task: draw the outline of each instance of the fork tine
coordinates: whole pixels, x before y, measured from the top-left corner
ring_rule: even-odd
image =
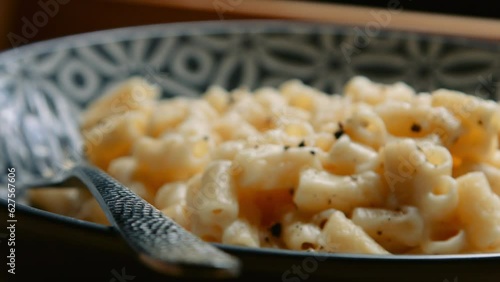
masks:
[[[58,125],[60,121],[54,116],[54,112],[49,105],[47,99],[46,95],[35,86],[30,83],[28,83],[24,86],[26,90],[24,93],[31,96],[31,98],[26,100],[25,106],[29,109],[30,113],[32,113],[40,117],[40,120],[43,121],[43,124],[50,125]],[[51,133],[59,135],[63,135],[64,133],[62,129],[58,126],[51,126],[49,129]]]
[[[57,165],[58,162],[62,162],[61,154],[58,152],[57,145],[52,135],[42,133],[48,129],[43,126],[43,121],[38,120],[38,116],[27,114],[22,121],[22,129],[25,140],[30,149],[34,171],[34,173],[39,174],[44,177],[53,177],[56,172],[54,169]]]
[[[6,183],[7,174],[5,173],[7,168],[10,164],[7,154],[7,147],[6,140],[4,140],[8,135],[10,131],[11,122],[16,121],[12,117],[12,107],[15,107],[15,103],[8,93],[2,89],[0,91],[0,120],[2,120],[3,124],[0,128],[0,145],[0,170],[2,173],[0,179],[2,183]]]
[[[65,155],[62,148],[62,140],[66,139],[69,128],[65,124],[68,120],[69,116],[61,117],[59,114],[61,106],[56,105],[54,102],[57,95],[50,95],[50,93],[44,93],[33,85],[27,83],[28,93],[32,93],[34,94],[30,104],[34,114],[38,117],[38,128],[51,134],[44,134],[48,139],[48,145],[54,155],[55,162],[53,164],[53,168],[61,167],[65,160]],[[53,104],[53,107],[52,107],[48,104]]]
[[[3,139],[1,137],[0,140],[0,170],[2,173],[0,177],[0,183],[8,183],[7,174],[8,176],[7,169],[9,164],[7,163],[7,159],[5,151]],[[8,193],[8,189],[0,189],[0,198],[7,198]],[[1,130],[0,133],[1,135]]]
[[[40,90],[31,85],[30,84],[31,92],[38,92],[36,96],[33,100],[32,107],[42,119],[45,125],[50,124],[57,124],[57,126],[52,128],[51,129],[52,134],[57,137],[59,151],[61,154],[61,158],[63,161],[58,165],[68,166],[81,160],[82,140],[79,130],[78,114],[74,114],[79,112],[78,107],[74,106],[67,98],[62,95],[56,95],[48,89],[45,91],[41,91],[41,88],[45,89],[47,86],[40,85]]]
[[[26,194],[32,186],[52,186],[73,177],[78,178],[92,193],[112,224],[149,267],[164,273],[194,275],[201,271],[204,275],[220,276],[218,275],[234,276],[239,273],[240,264],[238,259],[229,255],[190,233],[172,220],[162,214],[159,210],[98,168],[79,158],[79,162],[67,168],[68,155],[79,155],[79,148],[70,148],[78,144],[79,132],[79,124],[72,124],[74,120],[65,101],[46,93],[27,82],[23,86],[24,91],[17,100],[21,102],[14,110],[0,111],[1,115],[15,115],[8,117],[16,121],[6,127],[8,139],[4,138],[9,161],[30,176],[20,180],[19,198],[24,199]]]
[[[65,134],[60,137],[61,143],[63,147],[63,151],[68,159],[73,162],[79,161],[82,159],[83,139],[79,130],[79,116],[75,115],[75,112],[79,114],[79,110],[64,97],[60,96],[54,96],[52,100],[55,106],[56,110],[61,122],[64,129]]]
[[[30,153],[26,146],[21,134],[18,133],[19,129],[11,129],[7,131],[8,133],[8,138],[4,138],[7,158],[9,161],[9,165],[16,168],[22,168],[27,170],[26,172],[32,172],[32,166]]]
[[[32,165],[30,161],[31,157],[29,151],[25,145],[25,141],[20,132],[21,123],[20,118],[26,112],[23,105],[25,99],[20,91],[11,96],[10,104],[0,110],[0,119],[4,122],[0,128],[0,132],[2,137],[6,164],[18,168],[25,168],[29,171],[31,171]]]

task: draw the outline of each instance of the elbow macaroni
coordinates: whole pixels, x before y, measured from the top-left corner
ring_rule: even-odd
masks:
[[[86,142],[88,159],[153,204],[165,214],[204,240],[244,246],[351,253],[386,254],[442,254],[491,252],[500,251],[500,106],[495,102],[444,89],[419,94],[402,82],[389,85],[375,83],[364,77],[355,77],[346,84],[343,95],[327,95],[296,80],[289,81],[276,88],[264,87],[253,92],[248,89],[227,90],[213,86],[199,99],[177,98],[159,101],[159,90],[140,78],[134,78],[113,89],[90,106],[84,114],[82,129]],[[70,212],[83,219],[106,222],[92,198],[75,198],[74,193],[59,194],[52,210]],[[37,191],[32,201],[48,207],[46,196]]]

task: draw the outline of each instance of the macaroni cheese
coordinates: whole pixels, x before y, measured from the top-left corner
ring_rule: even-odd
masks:
[[[295,80],[286,81],[278,88],[265,87],[252,91],[242,88],[230,91],[214,86],[198,99],[179,97],[168,99],[159,99],[159,89],[140,78],[133,78],[115,87],[88,107],[82,118],[82,134],[88,159],[134,191],[184,227],[207,241],[246,246],[349,253],[388,254],[448,254],[500,252],[500,104],[458,92],[442,89],[427,93],[418,93],[402,82],[385,86],[363,77],[354,77],[346,85],[343,95],[329,95]],[[72,190],[46,193],[40,190],[33,195],[33,202],[85,219],[105,223],[106,219],[90,195]]]

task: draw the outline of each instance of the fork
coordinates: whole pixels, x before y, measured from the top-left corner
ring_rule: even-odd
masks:
[[[76,179],[86,186],[97,200],[112,226],[119,232],[132,249],[136,251],[141,261],[158,272],[176,276],[190,276],[216,278],[234,277],[239,274],[240,266],[239,260],[195,236],[164,215],[160,211],[100,169],[87,162],[83,157],[82,144],[75,112],[76,108],[61,95],[48,95],[54,93],[42,93],[29,83],[25,83],[22,93],[0,93],[0,116],[3,123],[0,127],[0,169],[4,170],[11,165],[19,172],[18,188],[21,181],[23,189],[18,189],[17,199],[21,197],[29,187],[60,186]],[[6,179],[0,179],[4,184]]]

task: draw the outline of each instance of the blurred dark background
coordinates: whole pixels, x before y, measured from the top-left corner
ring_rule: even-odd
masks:
[[[445,14],[465,16],[482,17],[497,19],[500,19],[500,10],[489,5],[485,2],[475,1],[455,1],[451,2],[441,1],[432,1],[404,0],[398,0],[406,10],[411,11],[425,12]],[[318,2],[344,4],[360,6],[386,7],[391,0],[373,0],[369,1],[365,0],[318,0]]]
[[[470,36],[476,32],[488,35],[488,27],[483,26],[476,28],[463,19],[473,17],[480,21],[496,22],[491,28],[491,33],[498,35],[500,31],[500,10],[483,2],[462,1],[446,2],[425,2],[413,0],[350,0],[301,0],[169,0],[0,0],[0,50],[3,50],[55,37],[92,31],[126,26],[186,21],[244,19],[297,19],[318,20],[344,24],[363,24],[373,19],[370,15],[370,9],[387,9],[388,5],[395,3],[401,7],[405,16],[391,22],[389,27],[396,28],[430,29],[434,28],[441,32],[449,30],[455,33],[462,29]],[[414,12],[425,13],[439,17],[429,21],[424,17],[409,19],[405,25],[404,21],[406,14]],[[441,23],[439,16],[455,16],[452,22]],[[337,8],[346,5],[350,8],[351,14]],[[357,15],[355,9],[361,9]],[[26,25],[33,24],[31,29]]]

